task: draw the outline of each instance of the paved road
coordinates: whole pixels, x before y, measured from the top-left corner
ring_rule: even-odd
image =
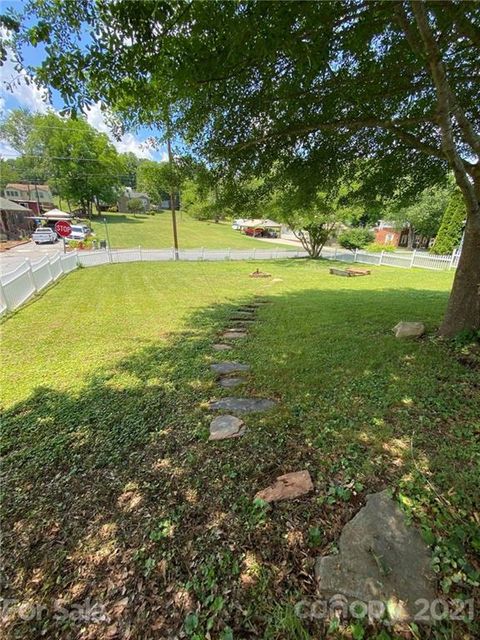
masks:
[[[63,251],[63,243],[60,241],[54,244],[47,244],[37,245],[32,241],[16,247],[0,253],[0,273],[3,274],[13,270],[23,263],[26,258],[35,261],[40,259],[46,255],[51,255],[50,256]]]

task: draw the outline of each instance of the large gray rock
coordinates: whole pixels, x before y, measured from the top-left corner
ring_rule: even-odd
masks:
[[[276,402],[270,399],[258,398],[243,398],[227,397],[209,403],[210,408],[214,410],[224,410],[241,413],[250,413],[266,411],[274,407]]]
[[[401,321],[392,329],[395,334],[395,337],[398,338],[421,337],[425,332],[425,327],[423,323],[419,322],[409,322]]]
[[[384,492],[367,495],[367,503],[343,529],[339,542],[339,555],[321,557],[317,560],[315,571],[320,593],[327,598],[340,593],[350,602],[359,601],[366,603],[379,601],[385,604],[390,618],[395,621],[409,621],[422,612],[424,600],[432,602],[436,597],[431,566],[431,555],[418,530],[406,525],[404,515],[396,503]]]
[[[232,438],[242,436],[245,430],[244,422],[235,416],[229,415],[217,416],[210,424],[210,433],[209,440],[219,440]]]
[[[215,373],[220,375],[233,373],[243,371],[250,371],[250,365],[244,364],[238,362],[232,361],[226,361],[224,362],[215,363],[210,365],[210,369]]]

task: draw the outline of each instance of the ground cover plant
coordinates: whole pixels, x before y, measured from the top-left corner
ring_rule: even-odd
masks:
[[[5,597],[24,603],[40,603],[46,608],[32,619],[21,619],[15,604],[6,610],[6,638],[252,638],[282,639],[335,638],[478,638],[473,623],[445,621],[427,629],[414,625],[396,631],[360,621],[343,625],[296,617],[294,607],[303,598],[315,598],[314,558],[334,551],[343,525],[360,509],[366,494],[388,487],[432,547],[442,597],[474,597],[478,592],[478,443],[474,436],[480,422],[478,367],[463,344],[442,343],[432,336],[442,317],[453,275],[446,273],[373,267],[369,278],[335,278],[327,274],[331,263],[297,260],[263,263],[148,263],[109,265],[76,271],[4,322],[1,377],[3,401],[2,498],[5,570],[2,576]],[[248,337],[227,356],[253,365],[243,393],[275,398],[279,407],[270,413],[246,417],[247,431],[241,439],[207,443],[210,414],[205,402],[232,392],[219,389],[207,365],[220,358],[210,347],[234,309],[258,292],[273,302],[261,309]],[[314,494],[268,508],[252,496],[279,475],[300,468],[309,469],[315,484]],[[397,341],[389,329],[400,319],[425,321],[429,335],[417,341]],[[101,604],[99,619],[54,615],[59,601],[66,611],[85,601]],[[247,276],[255,268],[272,273],[272,279],[252,279]]]
[[[93,218],[92,226],[98,240],[105,240],[105,226],[102,219],[107,218],[108,233],[112,248],[127,248],[140,246],[144,248],[169,248],[173,246],[171,216],[170,212],[161,212],[153,215],[143,214],[109,213],[104,214],[99,218]],[[252,238],[232,229],[230,222],[199,221],[184,213],[177,213],[177,221],[180,247],[184,249],[197,249],[203,247],[207,249],[250,249],[254,248],[263,249],[273,248],[296,249],[279,243],[268,243]]]

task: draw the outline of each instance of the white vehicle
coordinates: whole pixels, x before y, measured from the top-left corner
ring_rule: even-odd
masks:
[[[53,243],[57,242],[58,237],[55,231],[49,227],[41,226],[36,229],[32,235],[32,239],[36,244]]]
[[[93,233],[87,225],[77,224],[79,225],[72,225],[72,229],[70,234],[68,237],[69,240],[84,240]]]

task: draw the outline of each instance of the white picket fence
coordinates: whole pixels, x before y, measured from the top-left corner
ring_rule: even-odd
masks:
[[[410,253],[390,252],[385,251],[378,253],[369,252],[361,250],[357,250],[353,252],[347,250],[328,247],[324,247],[321,253],[321,257],[328,259],[353,263],[357,262],[366,264],[390,266],[408,268],[419,268],[437,270],[448,270],[457,267],[460,255],[460,252],[455,251],[450,255],[439,255],[416,251]]]
[[[17,308],[35,294],[63,275],[77,268],[78,260],[76,253],[63,255],[59,253],[52,257],[46,256],[39,260],[34,262],[27,260],[15,269],[0,276],[0,317],[7,311],[11,311]]]
[[[0,276],[0,316],[17,308],[34,295],[63,275],[75,269],[80,265],[86,267],[108,264],[143,261],[173,261],[177,259],[183,261],[265,260],[308,257],[304,250],[275,249],[227,250],[212,250],[202,249],[180,250],[177,257],[173,249],[143,249],[139,247],[135,249],[107,250],[72,252],[64,255],[59,253],[51,257],[46,256],[34,263],[27,260],[17,268]],[[364,251],[351,252],[341,249],[325,247],[320,254],[323,258],[351,263],[355,262],[369,264],[409,268],[416,267],[428,269],[441,270],[456,268],[460,253],[445,256],[429,254],[415,251],[410,254],[384,252],[380,253],[371,253]]]

